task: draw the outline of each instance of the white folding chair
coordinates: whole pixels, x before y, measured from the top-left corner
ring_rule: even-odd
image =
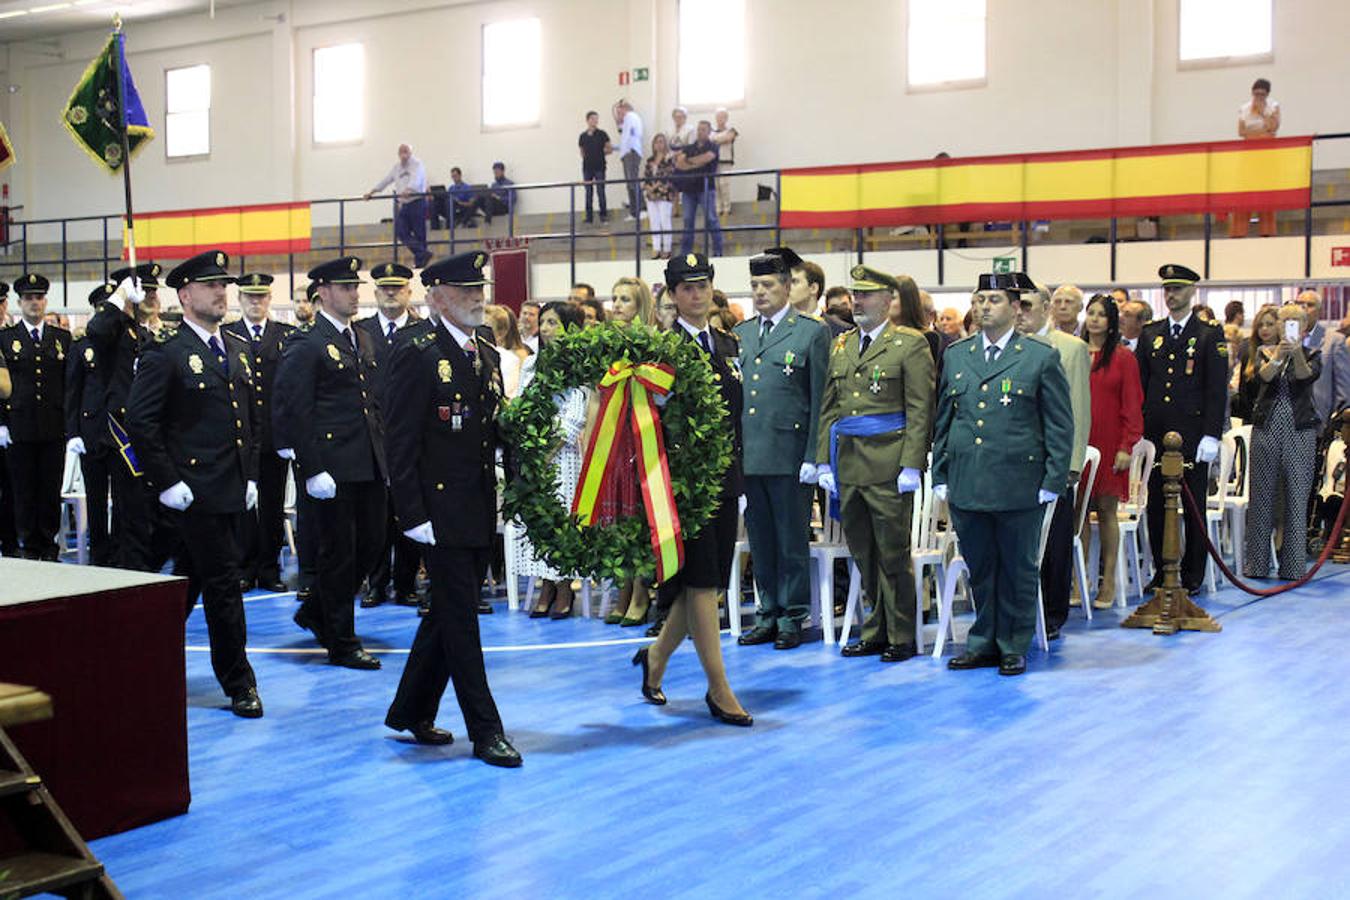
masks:
[[[810,556],[815,566],[815,598],[813,602],[818,603],[824,640],[828,643],[836,640],[834,613],[834,562],[839,559],[853,560],[843,535],[841,523],[831,518],[827,508],[821,508],[820,538],[810,545]],[[850,602],[861,596],[860,577],[856,565],[851,565],[849,594]],[[837,640],[840,645],[847,641],[851,627],[846,605],[846,613]]]
[[[955,595],[959,587],[963,584],[974,608],[974,599],[969,587],[969,572],[960,551],[958,540],[953,529],[946,541],[946,546],[951,555],[946,561],[939,600],[937,633],[932,654],[932,659],[940,659],[948,636],[955,642],[955,635],[952,612]]]
[[[753,583],[753,603],[747,610],[742,602],[740,589],[744,568],[744,560],[749,554],[749,546],[744,517],[738,519],[738,534],[734,549],[729,581],[726,590],[728,623],[732,636],[740,636],[743,628],[742,616],[747,613],[757,613],[759,600],[757,583]]]
[[[1038,577],[1037,596],[1037,608],[1036,637],[1044,652],[1048,652],[1049,644],[1046,627],[1046,621],[1043,591]],[[1050,528],[1054,513],[1060,499],[1056,499],[1045,505],[1039,540],[1038,559],[1038,568],[1042,565]]]
[[[297,554],[295,536],[297,513],[296,509],[297,499],[297,488],[295,480],[293,467],[288,463],[283,498],[283,527],[286,544],[290,554],[294,558]]]
[[[67,450],[65,455],[61,489],[62,505],[62,528],[59,540],[60,549],[64,552],[68,542],[68,536],[65,522],[69,518],[69,531],[74,533],[76,544],[76,559],[81,564],[86,564],[88,560],[88,508],[79,455]],[[106,521],[107,513],[106,507],[102,512]]]
[[[1208,499],[1205,509],[1206,528],[1209,540],[1216,548],[1222,548],[1225,529],[1226,509],[1237,444],[1230,434],[1221,439],[1217,474],[1218,492],[1215,496]],[[1207,592],[1213,593],[1216,589],[1216,566],[1212,559],[1207,559],[1205,579]]]
[[[1129,496],[1118,506],[1118,526],[1120,534],[1120,548],[1117,555],[1117,580],[1116,607],[1127,607],[1128,578],[1125,558],[1127,549],[1130,557],[1129,563],[1138,595],[1142,600],[1146,571],[1152,578],[1152,561],[1146,522],[1149,478],[1156,458],[1156,448],[1149,440],[1141,438],[1132,449],[1128,485]]]
[[[1086,449],[1083,477],[1080,479],[1077,514],[1074,522],[1073,539],[1073,563],[1080,596],[1087,620],[1091,621],[1093,616],[1092,607],[1089,597],[1086,554],[1081,537],[1082,530],[1089,508],[1089,502],[1101,460],[1100,449],[1089,445]],[[1114,577],[1114,573],[1109,573],[1107,577]]]
[[[1243,425],[1231,430],[1224,438],[1232,440],[1234,450],[1233,463],[1230,469],[1231,488],[1225,499],[1225,508],[1227,519],[1227,532],[1231,541],[1235,571],[1240,574],[1243,570],[1245,557],[1245,523],[1249,497],[1251,465],[1251,425]]]

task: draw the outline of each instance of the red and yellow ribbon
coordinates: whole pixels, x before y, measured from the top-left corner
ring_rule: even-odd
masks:
[[[674,368],[665,364],[634,364],[626,359],[613,362],[600,382],[600,413],[588,445],[572,506],[572,512],[584,527],[594,523],[597,503],[616,466],[626,464],[613,453],[620,428],[631,427],[637,448],[639,476],[656,562],[656,579],[664,582],[682,567],[684,554],[680,525],[663,440],[659,412],[651,397],[669,394],[674,382]]]

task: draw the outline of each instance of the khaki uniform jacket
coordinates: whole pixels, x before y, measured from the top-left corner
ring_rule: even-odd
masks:
[[[1081,474],[1084,468],[1086,450],[1091,432],[1091,393],[1090,389],[1091,357],[1089,348],[1083,340],[1056,329],[1052,326],[1046,335],[1028,335],[1034,338],[1047,342],[1058,351],[1061,365],[1068,382],[1074,422],[1073,444],[1070,460],[1070,472]]]

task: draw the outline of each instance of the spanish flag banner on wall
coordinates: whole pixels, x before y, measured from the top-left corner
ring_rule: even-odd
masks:
[[[309,202],[298,202],[162,212],[138,213],[135,218],[135,240],[138,256],[143,258],[184,259],[211,249],[220,249],[232,255],[265,255],[309,252],[311,239],[311,214]],[[123,220],[123,258],[127,258],[126,245],[126,227]]]
[[[1115,217],[1302,208],[1310,202],[1312,138],[1301,137],[1000,156],[932,159],[924,161],[790,169],[781,174],[780,226],[785,228],[894,226],[964,222]]]

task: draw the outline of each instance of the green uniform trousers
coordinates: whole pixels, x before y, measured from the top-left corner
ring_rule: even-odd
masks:
[[[967,567],[976,609],[976,619],[967,637],[967,653],[983,656],[1025,655],[1034,637],[1039,584],[1038,550],[1045,506],[1016,510],[992,511],[970,511],[951,506],[950,511]]]
[[[863,625],[861,636],[863,643],[914,644],[914,618],[916,603],[910,540],[913,493],[899,494],[893,482],[868,485],[839,485],[841,522],[848,547],[860,571],[863,589],[872,603],[872,610]]]
[[[812,487],[801,484],[796,474],[768,476],[745,476],[744,483],[746,501],[745,522],[758,596],[757,626],[777,629],[780,633],[798,631],[809,615],[811,594],[810,576],[809,525]]]

